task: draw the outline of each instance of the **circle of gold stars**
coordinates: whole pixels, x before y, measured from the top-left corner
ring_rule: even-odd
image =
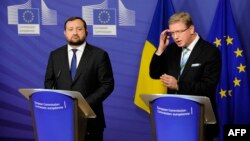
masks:
[[[105,10],[101,11],[98,15],[98,20],[103,24],[105,24],[109,22],[111,17],[108,11]],[[108,17],[105,19],[103,19],[103,17]]]
[[[22,13],[23,20],[27,23],[31,23],[34,19],[34,17],[35,17],[33,12],[31,10],[28,10],[24,11],[23,15]],[[28,20],[27,17],[30,17]],[[31,16],[26,16],[29,15]]]

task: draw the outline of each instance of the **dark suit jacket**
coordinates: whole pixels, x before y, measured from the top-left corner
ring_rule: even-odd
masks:
[[[153,55],[150,66],[150,76],[155,79],[159,79],[160,76],[165,73],[174,76],[178,81],[179,91],[172,90],[168,90],[168,93],[176,93],[194,95],[198,95],[212,97],[215,95],[217,84],[220,78],[221,68],[221,57],[219,49],[204,40],[200,38],[195,46],[192,51],[188,59],[184,69],[181,76],[180,73],[180,63],[182,48],[179,47],[174,43],[167,47],[166,51],[160,56],[158,56],[155,54]]]
[[[180,73],[180,63],[182,48],[179,47],[174,43],[168,46],[164,53],[161,56],[153,55],[150,66],[150,76],[154,79],[159,79],[160,76],[165,73],[174,77],[178,80],[179,91],[168,89],[168,93],[174,94],[175,93],[183,94],[192,95],[206,96],[210,98],[215,114],[216,114],[216,102],[215,98],[217,85],[220,78],[221,68],[221,57],[219,49],[214,46],[208,42],[200,38],[195,46],[192,51],[187,61],[184,69],[181,76]]]
[[[114,88],[114,82],[112,69],[108,53],[101,49],[93,46],[87,43],[85,49],[83,53],[77,69],[75,79],[72,81],[70,72],[67,49],[67,45],[66,45],[51,52],[49,58],[45,78],[45,88],[52,88],[53,83],[56,81],[55,85],[56,89],[77,91],[81,93],[86,100],[97,115],[97,118],[88,120],[88,130],[99,131],[104,129],[106,125],[105,124],[103,108],[103,101],[110,95]],[[56,75],[61,74],[58,76]]]

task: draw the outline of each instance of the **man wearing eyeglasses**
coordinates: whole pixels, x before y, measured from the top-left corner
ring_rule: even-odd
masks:
[[[192,19],[189,13],[182,12],[173,14],[168,21],[169,28],[165,30],[161,33],[160,38],[159,45],[157,50],[153,56],[150,65],[150,76],[154,79],[160,79],[162,83],[167,89],[168,93],[173,94],[183,94],[205,96],[209,97],[211,101],[215,113],[216,113],[215,100],[216,89],[218,82],[220,78],[221,68],[221,57],[219,49],[213,45],[206,41],[201,38],[197,32],[196,34],[194,23],[193,25]],[[211,130],[207,129],[206,136],[206,140],[212,140],[214,134],[212,134]],[[174,42],[170,44],[170,35]],[[213,129],[211,129],[215,132],[219,132]]]

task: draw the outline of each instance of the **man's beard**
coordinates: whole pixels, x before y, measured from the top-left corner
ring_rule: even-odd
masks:
[[[73,46],[77,46],[82,45],[85,41],[85,39],[80,39],[76,41],[68,40],[68,44]]]

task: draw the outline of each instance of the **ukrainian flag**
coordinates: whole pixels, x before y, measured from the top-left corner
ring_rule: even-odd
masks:
[[[149,108],[143,101],[140,96],[142,94],[167,93],[166,87],[163,86],[160,80],[156,80],[152,79],[149,75],[149,67],[151,59],[156,50],[157,46],[158,48],[160,34],[163,30],[167,28],[168,22],[169,17],[173,14],[174,14],[174,8],[171,0],[158,0],[158,2],[156,6],[154,14],[150,28],[147,38],[145,42],[142,54],[140,68],[137,83],[136,91],[135,95],[134,102],[137,106],[146,111],[149,113]]]

